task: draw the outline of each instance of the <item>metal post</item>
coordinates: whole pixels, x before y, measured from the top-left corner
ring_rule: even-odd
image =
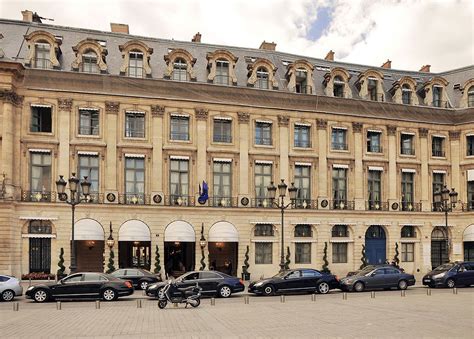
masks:
[[[281,303],[285,303],[285,295],[280,295],[280,301]]]
[[[371,291],[371,298],[375,298],[375,291]]]
[[[95,303],[95,309],[100,309],[100,300],[96,300]]]
[[[431,288],[427,288],[426,292],[427,296],[431,296]]]
[[[401,290],[401,297],[405,297],[406,295],[406,290]]]
[[[313,293],[311,296],[311,301],[314,301],[312,302],[316,301],[316,294]]]
[[[213,296],[211,299],[211,306],[215,306],[215,299]]]
[[[31,278],[29,278],[29,288],[31,285]]]
[[[284,213],[285,209],[284,202],[284,197],[281,197],[281,205],[279,206],[281,210],[281,253],[280,268],[280,272],[282,272],[285,270],[284,251]]]
[[[343,292],[342,297],[343,295],[343,300],[347,300],[347,292]]]
[[[71,260],[70,271],[71,273],[75,273],[77,269],[76,255],[75,236],[75,227],[74,223],[75,215],[75,208],[76,202],[75,197],[75,193],[71,192],[71,199],[70,204],[72,208],[72,226],[71,247]]]
[[[142,301],[143,300],[139,299],[137,301],[137,308],[142,308]]]
[[[249,304],[249,296],[244,296],[244,304]]]
[[[57,310],[61,310],[62,307],[61,302],[62,301],[57,301],[56,304],[56,308]]]
[[[173,307],[176,308],[178,307],[178,303],[173,303]]]
[[[19,311],[19,302],[14,302],[13,305],[13,311]]]
[[[458,291],[456,287],[454,287],[453,290],[453,294],[458,294]]]

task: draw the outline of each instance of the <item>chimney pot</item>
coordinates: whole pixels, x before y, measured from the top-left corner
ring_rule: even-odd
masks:
[[[331,49],[327,54],[325,58],[325,60],[330,61],[334,61],[334,56],[335,54]]]
[[[387,59],[387,61],[381,66],[382,68],[391,69],[391,60]]]
[[[23,10],[25,11],[21,11],[21,12],[23,16],[23,21],[28,22],[33,22],[33,12],[28,10]]]
[[[428,72],[429,74],[430,70],[430,66],[432,65],[423,65],[420,69],[419,71],[422,72]]]
[[[191,41],[193,42],[197,42],[199,43],[201,42],[201,38],[202,36],[198,31],[193,37]]]
[[[259,49],[266,50],[275,51],[276,47],[276,43],[272,42],[267,42],[264,40],[261,44],[259,48]]]
[[[110,23],[111,28],[111,32],[116,33],[129,34],[129,28],[128,24],[112,23]]]

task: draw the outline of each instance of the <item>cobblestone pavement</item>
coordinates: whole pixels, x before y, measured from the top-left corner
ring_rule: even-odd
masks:
[[[217,298],[213,307],[210,299],[204,299],[197,309],[169,306],[164,310],[158,309],[156,301],[143,296],[141,292],[112,303],[101,302],[100,309],[95,309],[95,301],[61,302],[62,309],[57,311],[55,303],[39,304],[19,297],[19,311],[13,311],[13,303],[0,303],[0,338],[19,337],[56,337],[60,338],[71,337],[138,337],[142,338],[163,337],[191,337],[195,338],[226,337],[256,338],[263,337],[310,337],[413,338],[427,337],[432,338],[472,338],[474,331],[474,288],[460,288],[457,295],[448,289],[433,289],[429,297],[424,288],[411,288],[403,298],[400,291],[379,291],[373,299],[370,293],[347,293],[347,300],[343,300],[343,294],[339,291],[333,291],[327,295],[317,295],[313,302],[310,295],[298,295],[286,296],[284,304],[279,297],[249,297],[249,304],[245,304],[243,295],[237,295],[225,300]],[[136,308],[140,299],[143,308]]]

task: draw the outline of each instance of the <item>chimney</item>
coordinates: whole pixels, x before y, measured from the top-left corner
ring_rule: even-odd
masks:
[[[25,11],[21,11],[21,12],[23,16],[23,21],[28,22],[33,22],[33,12],[28,10],[23,10]]]
[[[335,53],[331,50],[330,50],[325,57],[325,60],[330,61],[334,61],[334,57]]]
[[[263,41],[260,46],[259,49],[266,50],[275,51],[276,45],[276,43],[272,42],[271,43],[269,42]]]
[[[391,69],[391,60],[387,59],[387,61],[383,64],[381,66],[382,68]]]
[[[201,36],[202,36],[198,31],[193,37],[191,41],[193,42],[197,42],[200,43],[201,41]]]
[[[430,66],[432,65],[424,65],[420,68],[419,72],[425,72],[429,73],[430,71]]]
[[[116,33],[129,34],[129,28],[128,24],[110,23],[111,28],[111,32]]]

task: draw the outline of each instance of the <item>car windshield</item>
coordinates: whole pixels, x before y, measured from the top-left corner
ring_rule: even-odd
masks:
[[[444,264],[439,266],[434,269],[434,271],[446,271],[452,268],[455,265],[452,263],[446,263],[448,264]]]

